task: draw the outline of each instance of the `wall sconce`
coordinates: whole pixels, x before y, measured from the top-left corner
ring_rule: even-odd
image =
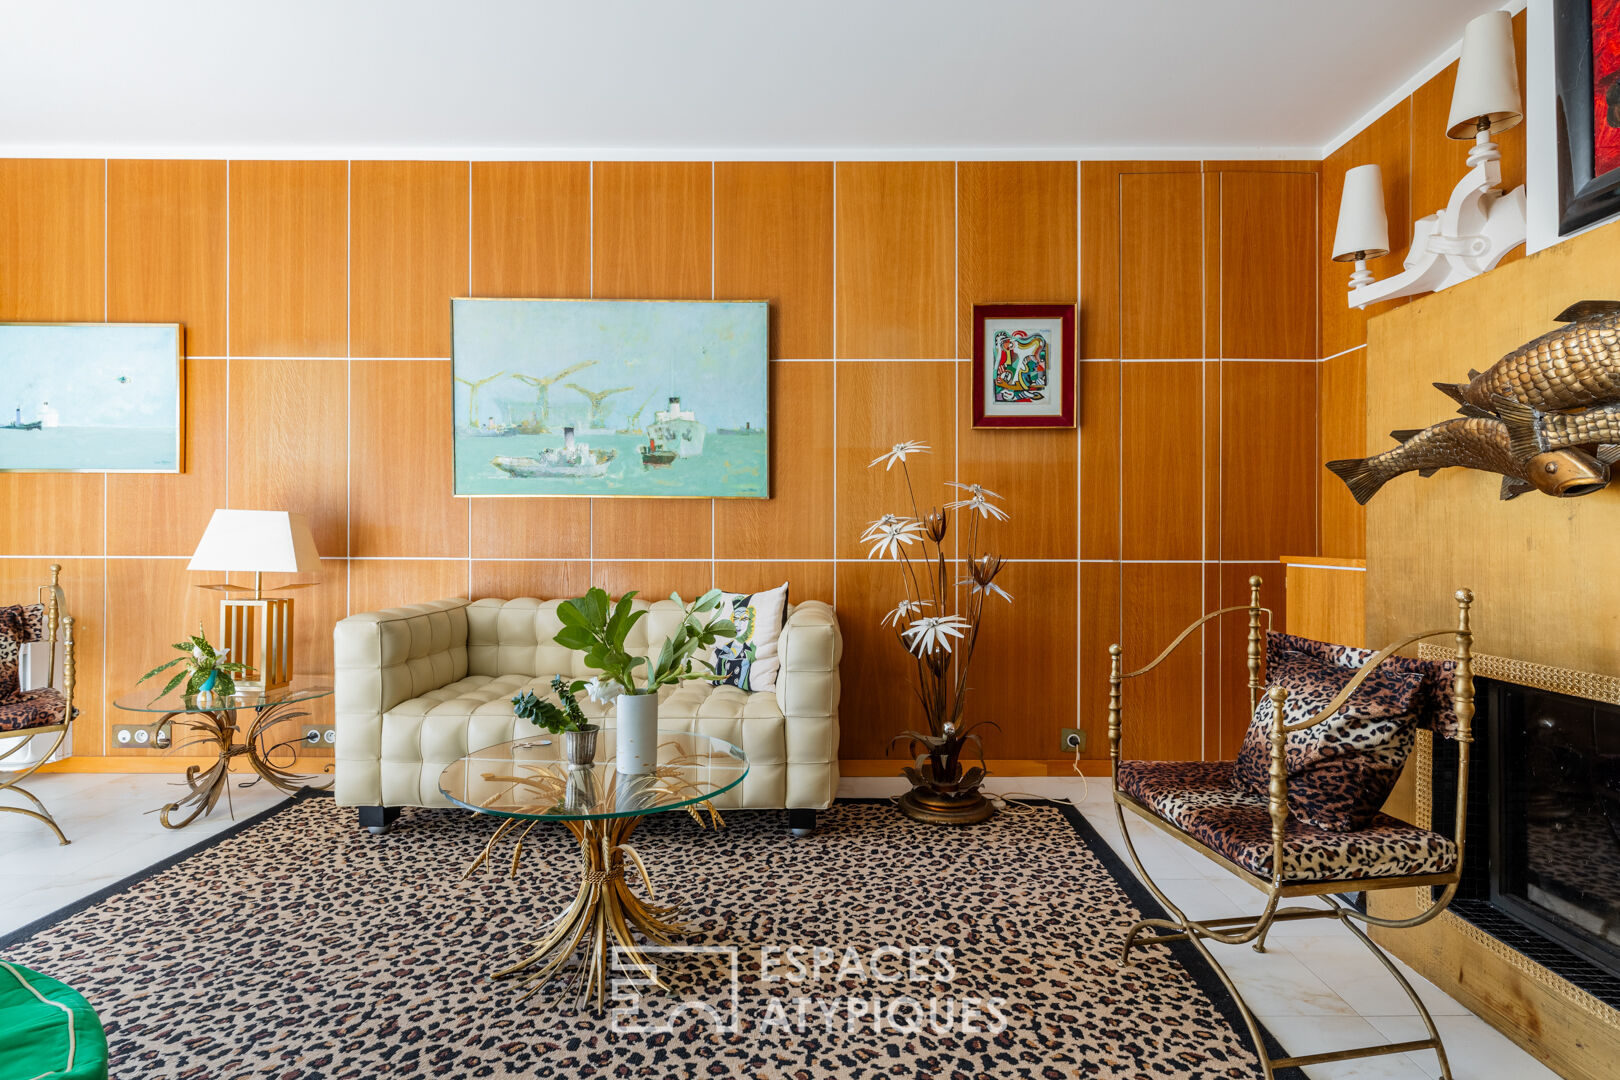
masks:
[[[1500,151],[1491,136],[1523,120],[1511,18],[1505,11],[1479,16],[1466,25],[1446,135],[1449,139],[1475,140],[1466,162],[1470,169],[1456,186],[1445,208],[1414,222],[1412,243],[1401,274],[1375,281],[1365,261],[1389,253],[1381,176],[1377,165],[1358,166],[1346,173],[1332,259],[1356,263],[1350,282],[1348,305],[1359,308],[1388,299],[1438,291],[1494,268],[1508,252],[1524,243],[1526,230],[1525,189],[1521,186],[1506,194],[1501,190]]]

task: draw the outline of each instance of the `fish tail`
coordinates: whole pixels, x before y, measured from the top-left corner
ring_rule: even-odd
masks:
[[[1537,413],[1533,408],[1515,400],[1497,396],[1493,400],[1497,415],[1508,431],[1510,453],[1518,460],[1525,460],[1544,451],[1537,433]]]
[[[1377,493],[1390,477],[1375,466],[1371,458],[1345,459],[1327,462],[1326,467],[1343,480],[1358,503],[1364,505]]]
[[[1464,391],[1468,384],[1464,383],[1456,383],[1434,382],[1433,386],[1450,397],[1461,405],[1466,405],[1470,404],[1465,396]]]

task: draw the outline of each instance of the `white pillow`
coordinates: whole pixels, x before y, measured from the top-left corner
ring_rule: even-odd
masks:
[[[788,583],[775,589],[751,594],[723,593],[721,611],[736,623],[737,637],[716,643],[713,662],[717,673],[716,685],[735,685],[745,691],[774,691],[779,665],[778,640],[785,623],[788,604]]]

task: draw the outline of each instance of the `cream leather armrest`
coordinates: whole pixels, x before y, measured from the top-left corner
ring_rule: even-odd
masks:
[[[779,638],[780,667],[776,684],[777,702],[784,716],[788,769],[786,804],[789,808],[822,808],[830,805],[837,791],[840,683],[838,667],[842,650],[841,634],[833,608],[823,602],[811,601],[796,605]]]
[[[335,675],[334,679],[336,799],[343,805],[381,805],[380,769],[383,715],[403,702],[448,685],[467,676],[468,600],[457,598],[349,616],[336,624],[334,632]]]

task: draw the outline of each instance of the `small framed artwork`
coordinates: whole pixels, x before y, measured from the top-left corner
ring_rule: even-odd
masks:
[[[0,331],[0,471],[180,473],[184,470],[185,382],[182,331],[180,324],[92,323],[2,323]]]
[[[1554,0],[1554,27],[1560,236],[1620,212],[1620,0]]]
[[[974,306],[973,426],[989,428],[1074,428],[1077,393],[1075,344],[1076,338],[1076,312],[1074,304],[990,304]]]

